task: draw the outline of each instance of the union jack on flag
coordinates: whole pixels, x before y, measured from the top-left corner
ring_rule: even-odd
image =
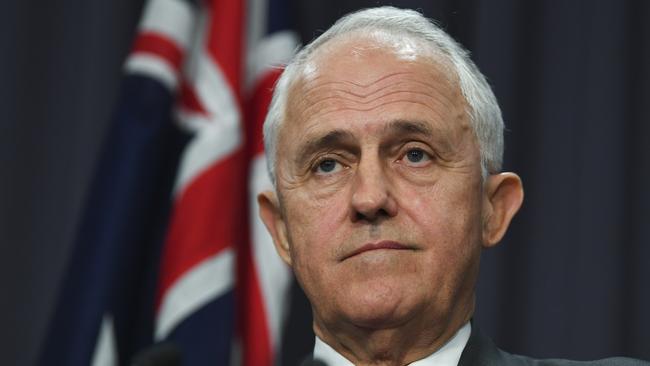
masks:
[[[273,365],[278,355],[291,273],[275,253],[272,243],[257,215],[256,193],[270,188],[262,142],[262,126],[275,81],[297,45],[297,36],[288,29],[282,0],[209,0],[193,2],[188,0],[149,0],[145,7],[132,50],[125,63],[125,78],[116,113],[91,187],[86,210],[58,302],[40,358],[40,364],[81,365],[128,364],[136,353],[157,342],[170,342],[178,347],[184,365]]]

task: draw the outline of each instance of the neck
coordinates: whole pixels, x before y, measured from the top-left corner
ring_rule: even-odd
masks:
[[[444,346],[471,317],[474,309],[474,303],[473,299],[466,308],[457,308],[447,316],[424,320],[420,316],[399,325],[385,328],[377,327],[369,328],[341,322],[334,326],[323,323],[316,315],[314,321],[314,330],[317,336],[339,353],[356,365],[390,366],[405,365],[424,358],[432,354]]]

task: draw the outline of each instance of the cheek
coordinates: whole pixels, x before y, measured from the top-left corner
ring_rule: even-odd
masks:
[[[288,221],[293,224],[289,228],[289,236],[296,253],[300,257],[328,256],[336,249],[334,244],[341,243],[340,239],[346,235],[343,229],[347,218],[348,204],[342,191],[325,197],[315,197],[305,194],[296,192],[295,196],[288,201],[287,212],[290,217]]]
[[[437,184],[424,190],[410,190],[406,193],[401,194],[401,208],[406,216],[405,220],[409,223],[407,227],[412,238],[422,246],[424,250],[421,257],[420,270],[414,283],[422,289],[426,289],[428,296],[433,296],[439,304],[453,304],[461,289],[465,287],[468,280],[466,274],[470,272],[480,255],[480,228],[477,204],[468,204],[466,193],[459,191],[458,185],[448,187],[441,184]]]
[[[456,252],[463,248],[472,247],[480,237],[480,196],[470,184],[465,185],[461,183],[447,184],[442,180],[426,187],[399,187],[398,193],[400,208],[407,217],[412,227],[413,232],[419,232],[420,238],[428,244],[430,249],[447,252],[449,251]]]
[[[297,194],[287,203],[287,214],[291,225],[288,232],[294,273],[309,299],[317,298],[318,294],[331,293],[335,290],[328,283],[335,277],[332,271],[335,267],[337,250],[349,235],[345,222],[347,218],[347,205],[341,194],[331,196],[327,199],[314,199],[310,197],[302,197]]]

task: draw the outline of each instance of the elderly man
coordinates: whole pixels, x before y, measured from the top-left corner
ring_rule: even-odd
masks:
[[[538,362],[498,350],[470,324],[475,305],[475,288],[482,249],[494,246],[500,241],[523,200],[522,182],[516,174],[500,172],[503,148],[503,124],[498,104],[486,80],[462,48],[442,30],[415,11],[386,7],[351,13],[298,53],[279,80],[264,129],[269,171],[276,190],[259,194],[260,214],[282,259],[291,266],[312,305],[316,341],[314,356],[329,365],[532,365]],[[598,365],[643,364],[639,361],[609,359]],[[568,361],[545,361],[539,365],[565,365]]]

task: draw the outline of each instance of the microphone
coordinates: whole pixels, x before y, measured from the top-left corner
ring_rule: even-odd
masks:
[[[152,346],[141,351],[133,357],[130,366],[181,366],[181,352],[179,347],[173,343],[167,342],[163,342]]]

